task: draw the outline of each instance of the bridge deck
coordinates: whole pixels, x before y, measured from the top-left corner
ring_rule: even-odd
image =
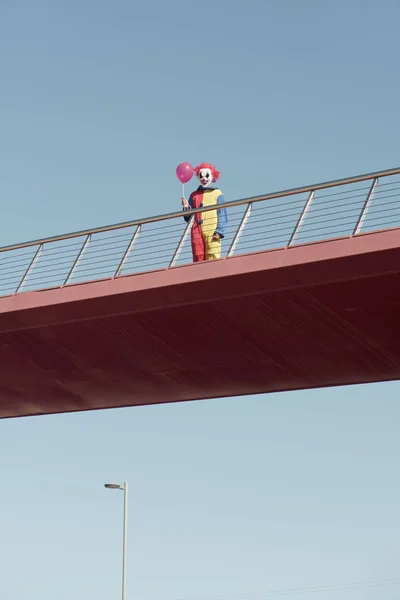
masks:
[[[147,404],[399,379],[400,375],[399,307],[400,303],[400,228],[229,258],[217,261],[38,291],[30,291],[0,298],[0,418]]]

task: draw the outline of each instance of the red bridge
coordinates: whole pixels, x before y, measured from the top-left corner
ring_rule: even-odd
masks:
[[[148,404],[400,379],[400,168],[226,203],[229,219],[223,259],[191,265],[189,237],[192,221],[185,225],[181,212],[0,248],[0,418]]]

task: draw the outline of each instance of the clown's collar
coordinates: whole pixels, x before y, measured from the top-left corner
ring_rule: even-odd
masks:
[[[198,186],[197,191],[202,192],[213,191],[217,189],[218,188],[212,187],[199,185],[199,188]]]

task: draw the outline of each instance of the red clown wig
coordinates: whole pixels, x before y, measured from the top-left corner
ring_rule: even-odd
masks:
[[[208,163],[203,162],[197,166],[194,169],[197,176],[199,175],[200,170],[205,169],[210,169],[212,174],[212,181],[215,182],[217,181],[220,175],[220,172],[216,170],[216,168],[212,165]]]

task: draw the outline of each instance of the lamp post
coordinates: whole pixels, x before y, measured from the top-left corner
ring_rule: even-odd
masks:
[[[108,483],[104,484],[105,488],[119,490],[124,492],[124,507],[123,530],[123,553],[122,576],[122,600],[126,600],[126,570],[127,548],[127,533],[128,511],[128,483],[125,481],[123,487],[119,484],[113,483]]]

